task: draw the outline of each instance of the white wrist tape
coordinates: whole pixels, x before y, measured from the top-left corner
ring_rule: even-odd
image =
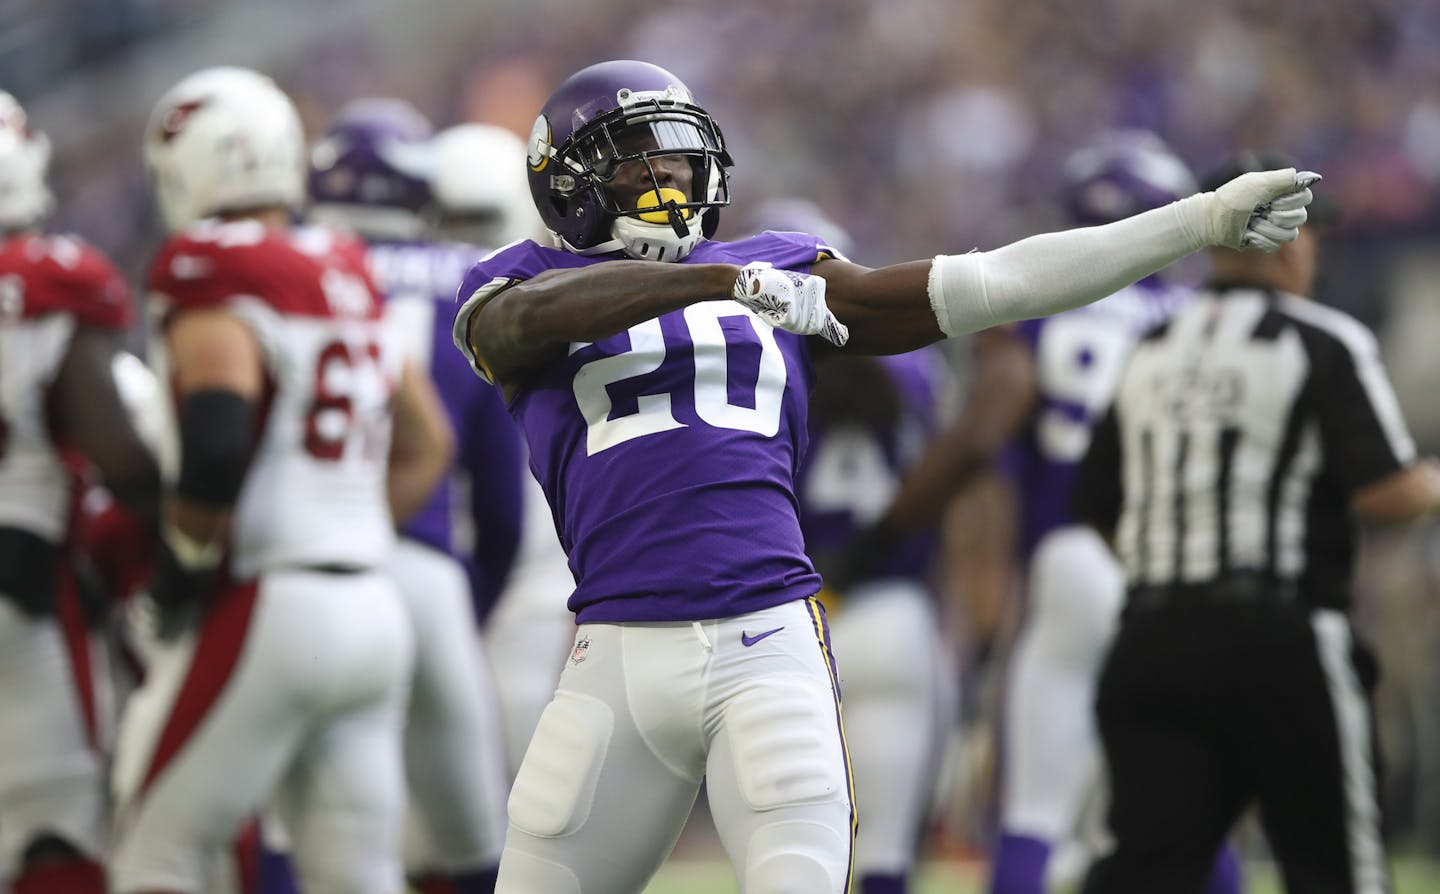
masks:
[[[162,535],[165,542],[182,568],[191,571],[209,570],[218,566],[224,555],[224,542],[219,540],[204,542],[190,536],[171,523],[163,524]]]
[[[1109,224],[1034,236],[988,252],[938,256],[933,260],[928,282],[930,302],[941,331],[950,336],[977,331],[1000,324],[1054,314],[1099,300],[1209,244],[1207,228],[1213,194],[1201,194]]]

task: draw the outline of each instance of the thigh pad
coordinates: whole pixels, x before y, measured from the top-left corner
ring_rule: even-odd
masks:
[[[734,697],[726,708],[726,722],[740,793],[752,810],[760,811],[847,797],[846,769],[832,690],[777,679],[760,684]]]
[[[585,825],[614,729],[614,713],[608,704],[591,696],[560,690],[543,712],[514,784],[508,803],[509,820],[520,830],[537,837],[552,838],[573,834]]]

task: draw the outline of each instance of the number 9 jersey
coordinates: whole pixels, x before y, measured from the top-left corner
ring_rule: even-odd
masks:
[[[1047,532],[1071,522],[1070,497],[1074,475],[1089,446],[1092,431],[1110,405],[1132,349],[1144,334],[1167,320],[1194,295],[1189,287],[1168,284],[1152,276],[1096,303],[1050,317],[1017,323],[1017,334],[1031,349],[1037,370],[1038,404],[1029,425],[1004,453],[1004,465],[1020,489],[1022,501],[1021,546],[1028,557]]]
[[[390,399],[401,372],[402,352],[382,320],[380,300],[366,272],[361,243],[320,228],[272,229],[255,220],[222,222],[209,219],[171,238],[161,249],[149,273],[152,311],[161,333],[175,312],[223,307],[251,327],[262,352],[266,378],[249,467],[236,507],[230,546],[230,571],[242,580],[273,568],[329,565],[359,569],[378,567],[388,557],[394,536],[385,487],[391,428]],[[156,369],[162,381],[170,379],[163,338],[155,338]],[[173,448],[175,433],[172,411],[169,436]]]

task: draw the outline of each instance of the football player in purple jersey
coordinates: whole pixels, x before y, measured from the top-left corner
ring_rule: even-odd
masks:
[[[815,572],[804,550],[795,497],[795,474],[806,453],[811,350],[902,354],[948,336],[1072,308],[1096,300],[1208,244],[1276,248],[1303,224],[1309,178],[1289,169],[1239,178],[1223,187],[1110,225],[1033,237],[991,252],[939,257],[872,270],[845,261],[813,235],[768,233],[735,243],[710,240],[728,198],[730,156],[719,127],[676,76],[648,63],[614,60],[572,74],[547,101],[532,131],[527,159],[533,199],[555,239],[554,248],[527,241],[493,254],[470,270],[460,290],[453,337],[477,372],[500,387],[529,444],[531,467],[544,489],[578,586],[569,601],[579,624],[574,648],[529,747],[509,800],[510,819],[498,892],[637,892],[670,852],[704,778],[716,827],[746,892],[842,892],[849,888],[855,817],[835,672]]]
[[[420,891],[476,894],[492,890],[504,831],[504,798],[507,786],[502,725],[488,663],[478,638],[475,606],[488,607],[508,570],[518,538],[519,477],[523,470],[522,450],[500,399],[465,370],[464,360],[446,347],[453,293],[465,270],[488,249],[425,240],[435,156],[430,124],[416,109],[399,99],[360,99],[343,108],[323,139],[312,148],[309,184],[313,218],[353,231],[367,241],[367,264],[386,300],[386,317],[403,341],[408,358],[434,380],[459,449],[458,467],[488,510],[482,513],[454,510],[467,499],[453,473],[403,523],[390,571],[409,609],[417,639],[416,662],[404,740],[407,782],[412,806],[406,848],[407,871]],[[478,521],[464,551],[453,520],[463,516]]]

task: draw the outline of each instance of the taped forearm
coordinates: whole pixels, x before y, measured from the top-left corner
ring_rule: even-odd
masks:
[[[1194,196],[1108,225],[1037,235],[989,252],[935,257],[929,275],[929,298],[941,330],[949,336],[982,330],[996,325],[1058,313],[1096,301],[1211,243],[1206,235],[1211,193]]]

